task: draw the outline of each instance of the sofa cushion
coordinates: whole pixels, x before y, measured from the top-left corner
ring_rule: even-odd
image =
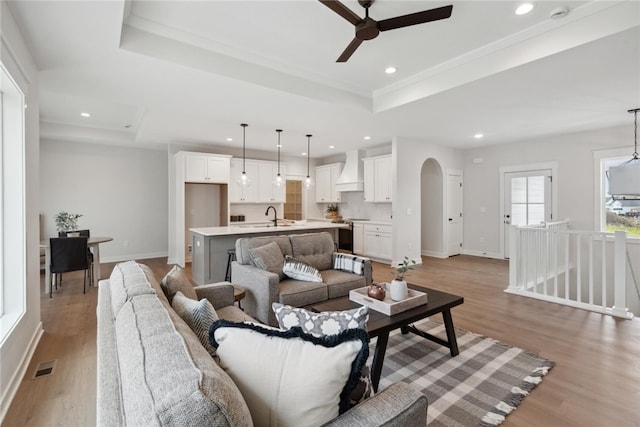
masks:
[[[249,249],[249,252],[252,263],[259,268],[279,275],[281,280],[284,278],[283,267],[285,263],[285,259],[278,244],[275,242],[271,242],[265,245]]]
[[[328,297],[330,299],[348,295],[350,290],[360,288],[366,286],[366,280],[364,276],[355,275],[355,274],[339,270],[326,270],[321,273],[323,278],[323,282],[327,284],[328,292]]]
[[[233,306],[226,306],[215,311],[220,319],[236,322],[256,322],[256,320],[241,309],[237,307]]]
[[[317,337],[304,333],[298,328],[287,331],[268,329],[253,324],[216,321],[211,327],[210,336],[220,358],[220,364],[234,380],[240,389],[249,407],[256,426],[322,425],[350,408],[349,398],[368,356],[368,334],[361,329],[353,329],[328,337]]]
[[[287,256],[284,262],[282,269],[283,274],[288,277],[296,280],[312,282],[322,282],[323,279],[318,270],[314,267],[305,262],[289,256]]]
[[[186,271],[177,265],[174,265],[170,271],[165,275],[161,282],[161,286],[170,304],[175,294],[179,291],[186,297],[193,300],[197,300],[197,296],[192,283],[188,277]]]
[[[282,236],[266,236],[246,238],[240,238],[236,240],[236,259],[238,263],[246,265],[255,265],[251,260],[249,252],[250,249],[265,245],[272,242],[277,243],[281,250],[282,256],[293,255],[292,247],[289,236],[284,235]]]
[[[147,276],[141,265],[133,261],[126,262],[115,265],[109,280],[111,291],[111,307],[114,317],[117,315],[123,305],[129,300],[139,295],[152,294],[157,293],[152,287],[147,279]]]
[[[237,387],[229,377],[214,361],[188,326],[170,307],[167,301],[150,294],[138,296],[126,302],[115,319],[117,356],[121,385],[124,425],[252,425],[251,417],[245,402]]]
[[[179,291],[174,296],[171,304],[176,312],[189,326],[199,339],[203,346],[209,353],[212,357],[216,358],[215,350],[210,344],[208,337],[208,332],[211,325],[218,317],[215,310],[209,301],[205,299],[198,301],[187,298]]]
[[[329,233],[324,232],[320,233],[314,233],[295,235],[290,235],[292,251],[294,257],[311,265],[321,271],[331,269],[333,265],[332,257],[335,247],[333,239]]]
[[[279,302],[285,304],[298,307],[324,301],[328,298],[328,294],[327,287],[324,283],[308,282],[291,279],[285,279],[279,283],[278,287],[279,291]]]

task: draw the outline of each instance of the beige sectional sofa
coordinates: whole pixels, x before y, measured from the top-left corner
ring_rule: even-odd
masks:
[[[372,281],[372,262],[367,258],[352,256],[354,260],[362,263],[362,274],[357,274],[334,267],[338,256],[347,257],[348,255],[335,253],[334,240],[328,232],[245,238],[241,238],[236,241],[236,260],[232,264],[232,280],[246,289],[246,296],[242,303],[249,314],[266,324],[277,327],[277,321],[272,310],[273,302],[299,307],[342,296],[348,295],[350,290],[370,285]],[[265,246],[274,241],[280,249],[280,256],[290,256],[305,262],[318,269],[322,277],[322,282],[311,282],[292,279],[257,265],[251,251]]]
[[[133,261],[116,265],[110,278],[100,282],[97,312],[98,323],[97,340],[97,426],[206,426],[250,426],[254,423],[243,397],[235,384],[204,348],[196,335],[173,309],[158,282],[148,267]],[[399,382],[359,404],[325,425],[334,426],[424,426],[426,422],[426,397],[405,384]],[[233,304],[233,287],[227,282],[195,287],[197,297],[209,299],[220,318],[233,321],[253,320]]]

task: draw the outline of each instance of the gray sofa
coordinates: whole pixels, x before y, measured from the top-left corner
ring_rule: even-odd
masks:
[[[197,336],[172,308],[150,269],[142,264],[129,262],[116,265],[109,280],[100,280],[97,315],[97,426],[138,426],[183,425],[252,426],[253,422],[243,397],[231,379],[202,346]],[[424,427],[426,420],[426,397],[405,384],[397,383],[351,409],[328,423],[329,426],[375,426]],[[194,287],[198,298],[206,298],[211,302],[220,318],[235,321],[253,320],[233,304],[233,286],[223,283]]]
[[[353,289],[371,285],[372,281],[372,262],[367,258],[352,256],[365,264],[361,275],[333,268],[336,255],[334,242],[330,233],[322,232],[320,233],[294,234],[290,235],[241,238],[236,241],[236,260],[232,264],[232,279],[234,283],[246,288],[246,296],[242,303],[247,312],[262,322],[277,327],[277,321],[272,310],[272,303],[277,302],[288,305],[299,307],[346,295]],[[323,282],[314,282],[294,280],[256,266],[250,250],[266,245],[272,242],[277,243],[283,256],[292,256],[311,265],[319,270],[322,277]]]

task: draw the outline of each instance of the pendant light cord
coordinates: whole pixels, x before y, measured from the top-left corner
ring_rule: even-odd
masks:
[[[280,173],[280,148],[281,146],[280,137],[282,130],[283,129],[276,129],[277,134],[278,132],[278,137],[277,156],[277,167],[278,165],[277,174],[279,177]]]
[[[638,133],[637,118],[638,112],[640,109],[636,109],[632,110],[629,110],[629,112],[633,112],[634,114],[634,149],[633,158],[637,160],[639,157],[639,155],[637,147],[637,131]]]
[[[310,139],[312,135],[308,134],[307,135],[308,141],[307,160],[307,178],[311,177],[310,176],[309,174],[310,168]]]
[[[248,125],[249,124],[241,124],[241,125],[243,129],[243,174],[247,173],[246,172],[245,164],[246,156],[245,147],[246,137],[245,139],[246,133],[246,128]]]

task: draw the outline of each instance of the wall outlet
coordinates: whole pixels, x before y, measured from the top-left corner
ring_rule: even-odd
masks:
[[[192,245],[188,245],[188,253],[192,253]]]

